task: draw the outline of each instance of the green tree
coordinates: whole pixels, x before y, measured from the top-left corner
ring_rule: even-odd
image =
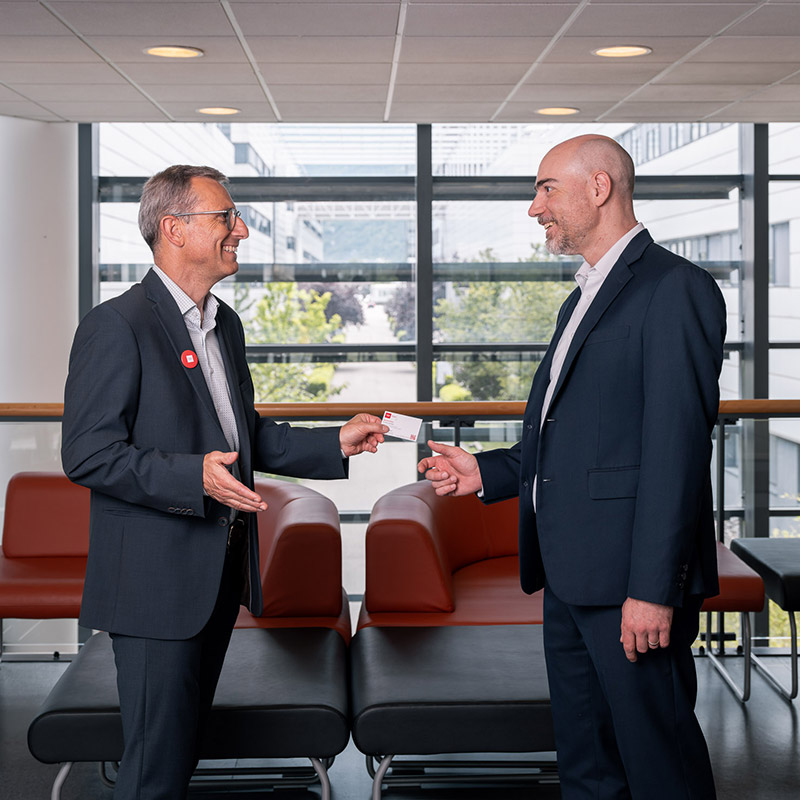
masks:
[[[332,342],[342,339],[337,334],[342,325],[341,318],[335,314],[328,318],[326,312],[331,293],[314,290],[302,290],[294,283],[283,282],[264,284],[261,298],[254,299],[248,284],[237,284],[234,294],[235,308],[242,316],[248,342],[255,344],[264,343],[319,343]],[[267,363],[252,363],[250,367],[257,402],[301,402],[305,401],[326,402],[344,387],[332,387],[335,366],[331,364],[318,365],[297,363],[274,364]]]
[[[436,324],[444,342],[504,343],[511,342],[548,342],[554,330],[558,309],[574,286],[567,282],[534,280],[520,281],[468,282],[455,286],[450,298],[437,301],[435,309]],[[524,400],[529,392],[531,381],[540,359],[515,362],[495,360],[488,354],[475,360],[456,362],[453,369],[453,379],[471,393],[474,400]],[[545,252],[542,245],[532,245],[531,257],[518,261],[532,264],[553,261],[557,259]],[[498,260],[489,247],[472,260],[476,262],[494,262]]]

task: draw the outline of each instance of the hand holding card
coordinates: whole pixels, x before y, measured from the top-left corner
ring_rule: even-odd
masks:
[[[422,423],[422,419],[397,413],[398,412],[385,411],[382,421],[382,424],[389,428],[388,435],[414,442],[418,439],[420,428]]]

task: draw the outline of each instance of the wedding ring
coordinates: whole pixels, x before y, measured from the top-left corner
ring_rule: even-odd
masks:
[[[649,647],[654,649],[659,647],[659,641],[655,641],[655,642],[648,640],[648,643],[647,641]]]

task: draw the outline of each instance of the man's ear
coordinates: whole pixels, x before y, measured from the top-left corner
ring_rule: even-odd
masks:
[[[168,215],[162,218],[159,223],[160,240],[165,243],[168,243],[176,247],[183,247],[185,243],[185,227],[178,217]]]
[[[607,201],[611,194],[612,186],[612,182],[608,173],[604,171],[596,171],[591,178],[591,187],[592,198],[596,206],[601,206]]]

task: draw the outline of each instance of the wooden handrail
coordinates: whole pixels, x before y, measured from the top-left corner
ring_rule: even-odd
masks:
[[[476,419],[505,418],[518,419],[523,416],[525,403],[520,401],[508,402],[462,402],[356,403],[289,403],[255,404],[260,415],[283,419],[346,419],[360,412],[365,412],[380,416],[388,409],[400,413],[429,419],[470,418]],[[800,399],[745,399],[720,401],[719,416],[800,416]],[[25,418],[58,419],[63,415],[63,403],[0,403],[0,418]]]

